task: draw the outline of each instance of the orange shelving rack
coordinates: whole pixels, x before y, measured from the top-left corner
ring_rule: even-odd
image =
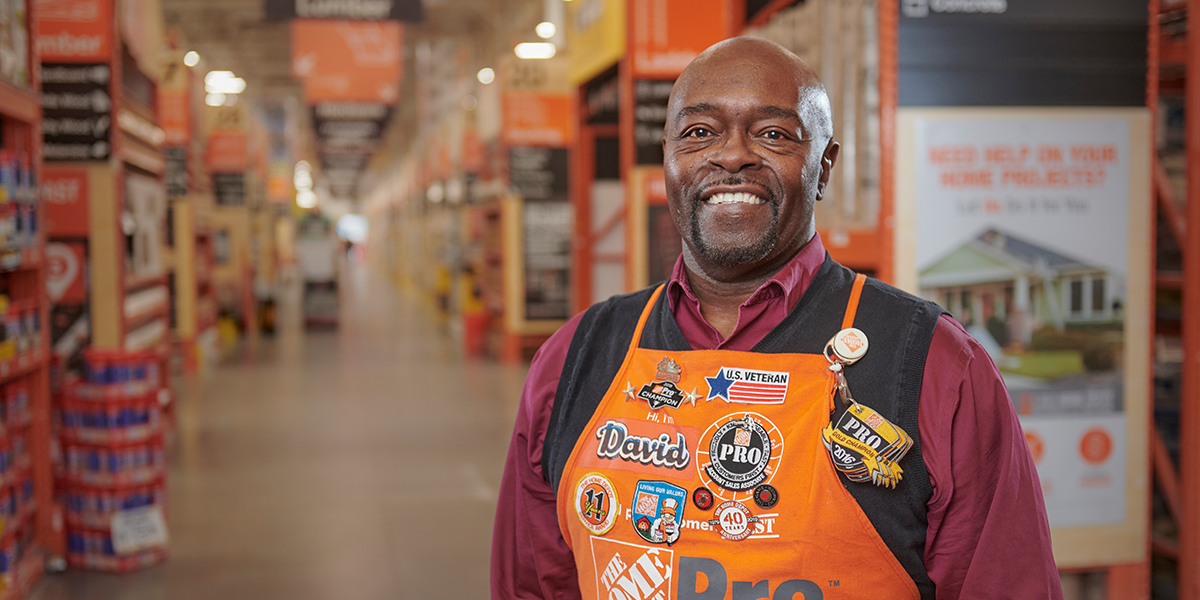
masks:
[[[0,296],[0,314],[4,314],[0,344],[0,458],[0,514],[3,518],[0,540],[0,599],[23,598],[42,575],[47,556],[62,556],[64,545],[60,508],[55,504],[51,456],[49,365],[49,317],[46,281],[50,269],[58,265],[46,258],[38,184],[41,180],[42,112],[38,94],[37,50],[33,42],[37,2],[28,2],[25,9],[10,15],[3,26],[21,30],[19,36],[7,31],[2,42],[10,46],[2,49],[19,57],[16,70],[0,73]],[[11,46],[22,41],[24,47]]]

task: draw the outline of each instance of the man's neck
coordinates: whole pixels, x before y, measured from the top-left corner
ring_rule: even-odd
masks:
[[[739,316],[739,309],[763,284],[771,279],[783,266],[749,276],[730,280],[722,280],[713,276],[698,266],[693,258],[685,247],[684,254],[684,265],[690,289],[699,301],[702,316],[720,335],[722,339],[727,339],[736,329]]]

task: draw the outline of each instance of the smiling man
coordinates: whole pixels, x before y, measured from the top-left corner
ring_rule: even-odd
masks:
[[[570,321],[537,353],[527,379],[508,456],[493,533],[492,598],[676,598],[680,600],[864,598],[1061,598],[1040,485],[1007,391],[986,352],[938,307],[845,269],[829,258],[815,229],[814,212],[838,156],[828,101],[817,76],[799,58],[772,42],[738,37],[710,47],[679,76],[669,101],[664,164],[670,209],[685,246],[669,282],[600,303]],[[655,534],[663,520],[675,522],[674,536]]]

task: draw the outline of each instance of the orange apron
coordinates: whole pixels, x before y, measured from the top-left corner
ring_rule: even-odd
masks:
[[[716,600],[856,598],[919,599],[917,588],[838,477],[819,433],[829,423],[836,383],[827,359],[821,354],[766,354],[720,350],[664,352],[637,347],[661,286],[646,304],[622,366],[566,463],[557,498],[558,517],[564,538],[573,550],[584,599],[649,600]],[[863,279],[856,279],[842,328],[852,326]]]

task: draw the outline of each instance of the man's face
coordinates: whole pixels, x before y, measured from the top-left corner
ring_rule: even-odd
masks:
[[[800,87],[806,84],[794,63],[779,55],[737,51],[715,54],[697,68],[689,69],[677,84],[669,108],[664,151],[665,176],[670,209],[679,232],[700,267],[746,267],[787,262],[811,237],[813,208],[818,195],[818,182],[823,186],[837,152],[836,144],[830,144],[832,151],[826,153],[828,138],[813,129],[813,112]]]

